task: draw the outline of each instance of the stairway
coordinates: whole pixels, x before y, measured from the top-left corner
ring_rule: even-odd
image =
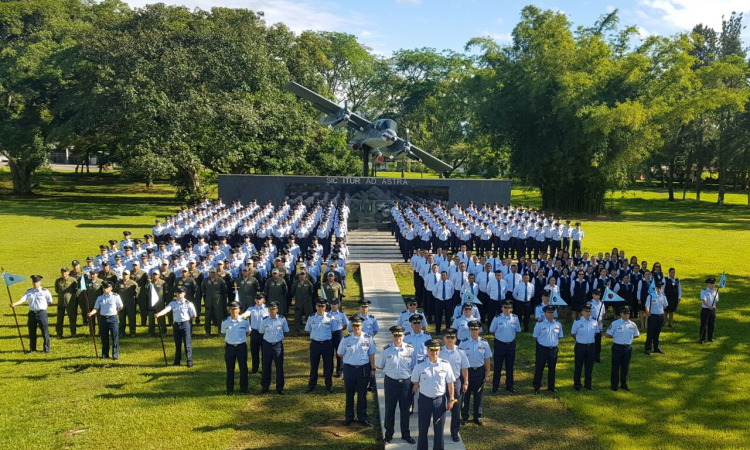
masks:
[[[348,232],[346,240],[350,255],[347,263],[403,263],[403,258],[399,250],[395,237],[391,235],[389,231],[375,228],[369,228],[362,227],[360,222],[360,228]]]

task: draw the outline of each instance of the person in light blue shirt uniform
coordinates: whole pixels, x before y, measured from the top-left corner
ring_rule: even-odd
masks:
[[[609,328],[606,332],[606,338],[613,338],[612,354],[611,387],[612,391],[618,391],[618,384],[623,390],[630,391],[627,381],[632,353],[632,341],[640,335],[637,325],[632,321],[630,321],[631,307],[625,306],[620,311],[621,318],[611,323]]]
[[[354,420],[355,414],[354,401],[355,393],[357,397],[356,415],[359,422],[366,426],[370,426],[367,411],[367,387],[369,380],[375,378],[375,360],[376,348],[372,336],[362,332],[363,321],[359,315],[350,317],[351,333],[341,341],[337,349],[337,355],[343,359],[344,367],[344,381],[346,394],[345,417],[345,425],[350,425]]]
[[[450,318],[453,307],[452,303],[452,299],[454,292],[454,285],[448,278],[447,272],[443,271],[441,274],[441,279],[435,282],[432,288],[432,294],[435,300],[434,306],[435,306],[434,310],[436,329],[435,333],[439,336],[441,328],[444,315],[446,324],[450,323]]]
[[[500,384],[503,365],[505,365],[506,375],[505,389],[510,392],[515,393],[514,382],[514,366],[516,350],[516,334],[521,332],[521,328],[520,321],[516,315],[511,313],[513,305],[509,300],[502,303],[502,313],[494,318],[490,326],[489,331],[494,334],[494,371],[492,393],[497,392]]]
[[[469,323],[474,321],[477,319],[471,315],[474,307],[474,305],[470,302],[468,302],[463,304],[462,308],[463,312],[462,316],[457,319],[453,320],[452,328],[457,330],[457,335],[459,343],[470,339]]]
[[[425,333],[423,327],[422,316],[416,314],[411,316],[409,320],[411,327],[411,331],[406,331],[405,334],[404,341],[414,346],[416,362],[419,363],[423,361],[427,358],[427,350],[423,343],[433,338],[429,334]]]
[[[462,317],[463,315],[463,307],[466,302],[458,305],[454,308],[453,316],[453,321]],[[471,309],[471,317],[476,320],[480,320],[481,314],[477,306],[473,305]]]
[[[572,324],[571,336],[575,338],[576,342],[574,350],[575,355],[574,364],[574,389],[580,391],[582,386],[581,381],[581,372],[585,365],[585,388],[588,390],[593,390],[592,383],[592,377],[595,355],[595,335],[601,332],[598,322],[592,315],[592,305],[589,303],[582,308],[582,316]]]
[[[556,309],[553,305],[549,305],[543,308],[545,315],[545,320],[536,324],[533,333],[533,337],[537,340],[536,349],[535,374],[533,381],[534,391],[538,394],[541,387],[542,379],[545,367],[548,367],[548,390],[552,392],[557,392],[555,385],[555,372],[558,355],[558,347],[559,341],[563,336],[563,329],[561,324],[554,319],[554,313]]]
[[[716,315],[716,305],[719,300],[719,295],[718,291],[715,287],[716,280],[713,276],[706,279],[707,287],[701,291],[700,295],[701,303],[701,310],[700,331],[699,344],[704,344],[706,339],[710,342],[714,342],[714,334]]]
[[[265,304],[265,294],[259,293],[254,297],[255,305],[247,309],[240,317],[249,318],[251,331],[250,336],[251,369],[253,374],[258,372],[261,362],[261,357],[263,338],[260,332],[261,323],[265,318],[269,316],[268,309]]]
[[[414,386],[413,395],[419,394],[418,403],[418,428],[419,432],[417,450],[428,450],[428,437],[430,422],[432,422],[434,435],[433,449],[443,449],[443,417],[445,412],[457,407],[454,390],[455,376],[449,361],[438,357],[441,348],[440,341],[432,339],[424,343],[428,350],[428,359],[418,364],[412,373],[411,380]]]
[[[368,300],[361,300],[357,303],[359,304],[360,311],[358,315],[362,320],[362,332],[369,335],[373,337],[380,331],[379,325],[377,319],[373,315],[369,314],[369,306],[372,302]],[[350,323],[347,330],[353,331]]]
[[[187,291],[186,287],[179,287],[176,291],[177,298],[169,303],[164,309],[155,314],[157,319],[167,314],[171,311],[173,314],[173,333],[175,345],[175,357],[173,365],[179,366],[181,361],[181,350],[184,343],[188,369],[193,366],[191,339],[191,324],[190,320],[197,317],[197,313],[193,303],[185,299]]]
[[[336,318],[338,323],[338,329],[332,330],[332,334],[333,356],[336,362],[335,375],[336,378],[340,378],[343,373],[343,361],[337,354],[338,346],[343,338],[343,330],[347,329],[349,325],[349,321],[348,318],[344,312],[340,310],[340,303],[339,299],[332,299],[330,302],[330,314]]]
[[[324,377],[327,392],[332,394],[333,390],[332,384],[333,368],[333,346],[332,341],[333,331],[340,329],[341,325],[335,317],[331,314],[326,312],[327,301],[321,298],[316,301],[316,313],[312,315],[308,316],[305,327],[305,331],[310,334],[310,358],[311,366],[307,392],[312,392],[317,385],[319,363],[321,358],[323,359]]]
[[[645,355],[651,355],[652,351],[663,354],[659,341],[664,322],[664,314],[665,310],[668,306],[668,302],[667,298],[662,291],[663,282],[658,279],[654,281],[655,287],[655,293],[648,296],[645,305],[645,309],[648,323],[645,347]]]
[[[30,347],[30,353],[37,352],[37,329],[39,328],[43,337],[43,350],[46,354],[50,352],[50,341],[48,320],[47,309],[49,305],[53,304],[53,299],[50,292],[41,286],[43,275],[30,275],[33,287],[25,292],[23,296],[17,301],[10,305],[14,308],[27,301],[29,305],[27,324],[29,333]]]
[[[284,348],[283,343],[284,333],[290,332],[286,318],[278,314],[279,303],[275,302],[271,302],[268,307],[269,316],[263,319],[260,326],[260,332],[263,336],[261,393],[265,393],[269,391],[271,380],[271,364],[273,360],[276,372],[276,390],[279,395],[283,395],[284,383]]]
[[[459,348],[466,353],[469,363],[469,376],[467,382],[468,385],[462,405],[461,417],[462,416],[461,424],[467,424],[469,417],[469,410],[471,403],[471,396],[474,395],[474,406],[473,411],[474,423],[481,426],[483,425],[482,412],[483,388],[490,378],[490,362],[492,355],[490,344],[480,336],[482,328],[480,321],[474,320],[468,324],[470,332],[470,339],[461,343]]]
[[[123,304],[119,295],[112,293],[113,283],[106,281],[102,283],[103,294],[98,297],[91,312],[87,315],[91,317],[98,313],[100,314],[99,323],[100,336],[102,341],[102,359],[109,359],[110,341],[110,334],[112,339],[112,359],[117,360],[119,356],[118,312],[123,309]]]
[[[541,300],[542,302],[536,306],[535,311],[535,318],[537,322],[541,322],[544,318],[544,313],[542,309],[550,303],[551,289],[546,288],[542,291]],[[558,318],[557,310],[555,310],[554,315],[554,319]]]
[[[469,377],[469,362],[465,352],[456,346],[457,332],[455,328],[445,329],[443,338],[444,346],[440,349],[439,358],[444,359],[449,362],[453,370],[456,380],[454,383],[454,393],[459,406],[468,387],[467,381]],[[460,438],[459,432],[460,424],[460,408],[456,407],[451,410],[451,420],[450,427],[451,437],[454,442],[459,442]]]
[[[221,325],[220,332],[225,335],[225,354],[224,356],[227,370],[226,385],[226,395],[232,395],[234,390],[234,378],[235,364],[239,365],[240,377],[240,387],[242,393],[248,393],[247,340],[251,330],[250,322],[239,314],[241,304],[238,302],[232,302],[229,306],[230,316],[223,321]]]
[[[422,322],[423,328],[427,328],[428,324],[425,316],[423,312],[417,310],[418,303],[415,297],[411,297],[406,300],[407,309],[402,312],[399,316],[397,321],[397,325],[406,328],[410,324],[409,320],[412,315],[420,315],[422,318]]]
[[[394,326],[389,329],[392,336],[392,344],[386,345],[378,356],[375,364],[378,370],[384,370],[385,421],[385,433],[384,440],[387,445],[393,438],[394,432],[396,406],[398,405],[400,410],[400,421],[401,439],[411,444],[417,443],[411,436],[409,428],[409,412],[411,401],[411,375],[416,364],[414,347],[410,344],[403,342],[405,329],[400,326]]]

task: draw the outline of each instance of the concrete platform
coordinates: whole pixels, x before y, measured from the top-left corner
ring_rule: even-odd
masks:
[[[379,352],[386,345],[391,343],[391,337],[387,329],[396,324],[399,315],[405,308],[391,265],[387,263],[361,263],[360,267],[361,281],[364,298],[371,301],[370,311],[378,320],[381,330],[374,338]],[[417,445],[410,445],[400,439],[399,422],[400,415],[397,407],[396,413],[394,441],[385,446],[385,450],[408,449],[415,449]],[[385,404],[382,371],[378,371],[376,376],[378,400],[380,409],[381,432],[384,436]],[[463,441],[453,442],[450,437],[449,422],[445,419],[450,417],[447,413],[443,419],[444,429],[444,450],[466,450]],[[410,430],[413,438],[418,440],[418,416],[415,410],[410,419]],[[430,428],[429,443],[428,447],[432,449],[432,428]]]

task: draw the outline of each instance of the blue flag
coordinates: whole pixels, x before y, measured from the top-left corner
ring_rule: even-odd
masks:
[[[327,296],[325,290],[323,286],[321,286],[321,295],[324,300],[327,300]]]
[[[466,289],[461,294],[462,304],[470,302],[473,304],[483,304],[478,299],[470,290]]]
[[[649,295],[653,297],[656,295],[656,289],[654,280],[652,279],[648,292]]]
[[[727,279],[726,280],[726,276],[725,271],[723,272],[718,285],[719,288],[725,288]]]
[[[80,290],[83,291],[87,290],[87,287],[85,279],[86,279],[85,275],[82,275],[81,277],[80,286]]]
[[[562,298],[559,293],[559,292],[553,290],[551,293],[550,298],[550,305],[559,306],[567,306],[567,304]]]
[[[606,287],[602,300],[602,302],[624,302],[625,300],[620,296],[614,292],[608,287]]]
[[[10,274],[12,273],[3,272],[3,279],[5,283],[7,286],[11,286],[15,284],[23,281],[27,279],[27,278],[18,275]]]

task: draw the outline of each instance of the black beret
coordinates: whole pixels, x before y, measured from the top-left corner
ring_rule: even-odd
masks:
[[[502,307],[506,307],[511,308],[513,307],[513,303],[510,301],[506,301],[502,303]]]
[[[589,311],[589,313],[592,309],[592,307],[591,303],[587,303],[582,307],[582,311]]]
[[[423,319],[421,315],[419,314],[414,314],[409,317],[409,322],[412,323],[420,323],[420,325],[423,321]]]
[[[105,281],[105,282],[102,283],[102,288],[104,289],[109,288],[113,286],[114,285],[110,282]]]
[[[552,291],[549,287],[545,287],[542,293],[542,295],[548,297],[550,296]]]
[[[188,290],[184,287],[180,287],[175,291],[178,293],[186,293],[187,291]]]
[[[132,233],[129,231],[123,231],[123,235],[126,236],[130,236]]]
[[[33,282],[35,283],[40,281],[44,278],[43,277],[42,275],[31,275],[30,277],[32,281]]]
[[[361,300],[357,303],[361,306],[369,306],[371,303],[371,301],[363,299],[364,300]]]
[[[443,330],[444,334],[444,337],[456,337],[457,333],[457,330],[454,328],[447,328]]]
[[[624,307],[620,308],[620,314],[627,313],[631,313],[631,308],[628,306],[622,306]]]
[[[278,302],[270,302],[268,305],[268,309],[278,309],[279,306]]]
[[[350,323],[353,325],[361,325],[362,323],[362,318],[357,315],[350,317]]]
[[[545,313],[548,312],[554,312],[556,309],[556,307],[552,305],[547,305],[542,308],[542,309]]]
[[[474,308],[474,306],[472,302],[467,302],[463,304],[462,309],[463,310],[470,310]]]
[[[88,262],[90,261],[94,261],[94,260],[93,258],[89,256],[89,257],[86,258],[87,263]]]
[[[438,350],[441,348],[441,344],[439,340],[435,339],[432,339],[425,342],[425,345],[428,349],[433,350]]]
[[[78,260],[74,260],[71,262],[72,266],[76,266],[80,265],[80,262]]]
[[[714,277],[708,277],[705,282],[709,284],[715,284],[716,280],[716,278]]]
[[[470,329],[477,329],[481,328],[481,324],[479,321],[475,320],[468,322],[468,324],[467,324]]]
[[[229,302],[228,308],[231,309],[239,309],[241,305],[239,302],[234,301],[230,303]]]
[[[109,243],[112,245],[117,244],[118,242],[117,240],[113,239],[108,241],[110,242]]]
[[[389,331],[394,335],[403,335],[405,331],[405,330],[403,327],[399,326],[393,326],[389,328]]]

